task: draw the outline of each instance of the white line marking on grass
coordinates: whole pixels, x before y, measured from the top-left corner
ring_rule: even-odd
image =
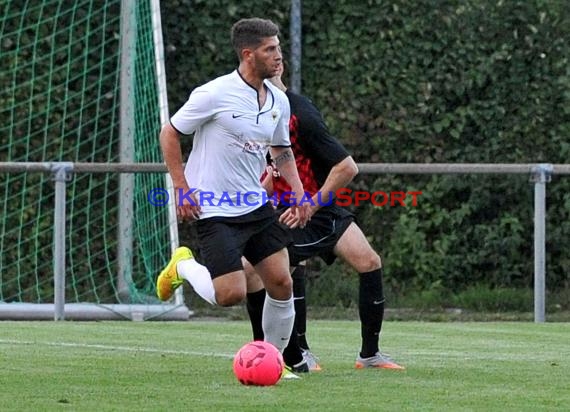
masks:
[[[526,363],[533,362],[562,362],[564,357],[557,353],[551,352],[529,354],[525,353],[508,352],[504,349],[500,351],[492,352],[487,349],[476,347],[472,351],[450,350],[402,350],[398,351],[395,358],[405,363],[407,358],[410,361],[417,359],[419,363],[447,361],[451,362],[476,361],[507,362],[522,362]]]
[[[180,355],[203,356],[207,356],[227,358],[233,359],[234,355],[233,354],[210,352],[175,350],[153,348],[118,346],[98,344],[88,344],[68,342],[50,342],[32,341],[12,340],[0,339],[0,344],[27,345],[38,345],[63,348],[67,347],[85,349],[94,349],[118,351],[154,353]]]

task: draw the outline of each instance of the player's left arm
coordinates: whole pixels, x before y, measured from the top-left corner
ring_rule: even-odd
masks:
[[[276,146],[270,148],[271,157],[277,170],[279,170],[280,176],[284,178],[291,187],[291,189],[295,197],[302,196],[304,193],[304,188],[299,176],[293,152],[291,147],[274,147]]]
[[[292,149],[289,147],[275,146],[270,149],[271,156],[276,167],[280,174],[287,182],[291,187],[292,194],[290,199],[291,205],[291,218],[287,225],[292,228],[299,226],[303,228],[310,217],[310,206],[309,202],[300,202],[305,195],[303,185],[300,179]]]
[[[281,110],[281,115],[276,126],[270,148],[270,155],[273,161],[275,167],[290,186],[293,193],[290,199],[293,203],[290,208],[291,215],[287,225],[292,228],[299,226],[303,228],[310,218],[310,206],[307,202],[301,203],[300,201],[305,195],[304,188],[299,176],[293,152],[291,146],[289,131],[289,122],[291,113],[289,101],[285,94],[281,91],[276,89],[275,91]]]

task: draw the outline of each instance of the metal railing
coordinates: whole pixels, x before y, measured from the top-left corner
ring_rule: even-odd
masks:
[[[529,175],[535,187],[534,202],[534,320],[538,323],[545,322],[545,258],[546,254],[545,241],[545,203],[546,185],[551,179],[552,175],[570,175],[570,164],[449,164],[414,164],[390,163],[380,164],[362,163],[358,165],[361,174],[525,174]],[[65,247],[66,185],[74,173],[166,173],[167,169],[164,164],[156,163],[93,163],[51,162],[38,163],[30,162],[0,162],[0,173],[35,172],[52,173],[55,181],[54,228],[54,320],[63,320],[65,307]]]

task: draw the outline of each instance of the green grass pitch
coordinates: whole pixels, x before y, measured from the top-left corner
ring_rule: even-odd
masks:
[[[249,323],[244,321],[213,321],[194,320],[185,322],[0,322],[0,411],[7,411],[356,411],[570,411],[570,323],[451,323],[385,322],[382,338],[383,350],[407,367],[407,371],[371,370],[354,370],[353,365],[359,346],[359,323],[352,321],[310,321],[308,334],[313,351],[320,357],[323,371],[307,375],[297,381],[282,381],[273,387],[246,387],[239,384],[232,372],[232,356],[241,345],[250,340]]]

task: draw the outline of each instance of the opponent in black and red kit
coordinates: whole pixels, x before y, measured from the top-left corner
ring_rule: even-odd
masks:
[[[310,351],[304,334],[306,322],[305,289],[305,266],[300,263],[311,257],[320,256],[329,266],[338,256],[359,274],[359,314],[361,322],[362,345],[356,359],[355,368],[405,369],[379,351],[379,335],[381,330],[384,312],[383,275],[381,257],[374,251],[356,222],[353,213],[334,203],[334,194],[339,189],[346,187],[358,173],[356,163],[338,140],[331,135],[320,112],[308,98],[287,90],[281,80],[282,72],[270,80],[278,87],[285,91],[291,105],[290,138],[300,177],[306,192],[310,193],[311,212],[311,219],[304,228],[292,227],[293,243],[288,249],[291,266],[295,268],[292,274],[296,313],[294,329],[289,344],[283,353],[286,364],[297,372],[320,369]],[[278,205],[281,222],[291,227],[294,219],[287,207],[286,192],[292,190],[271,166],[264,181],[269,193],[273,189],[275,199],[286,199]],[[264,290],[250,287],[248,291],[248,307],[255,338],[262,338],[261,326],[258,320],[263,302]]]

